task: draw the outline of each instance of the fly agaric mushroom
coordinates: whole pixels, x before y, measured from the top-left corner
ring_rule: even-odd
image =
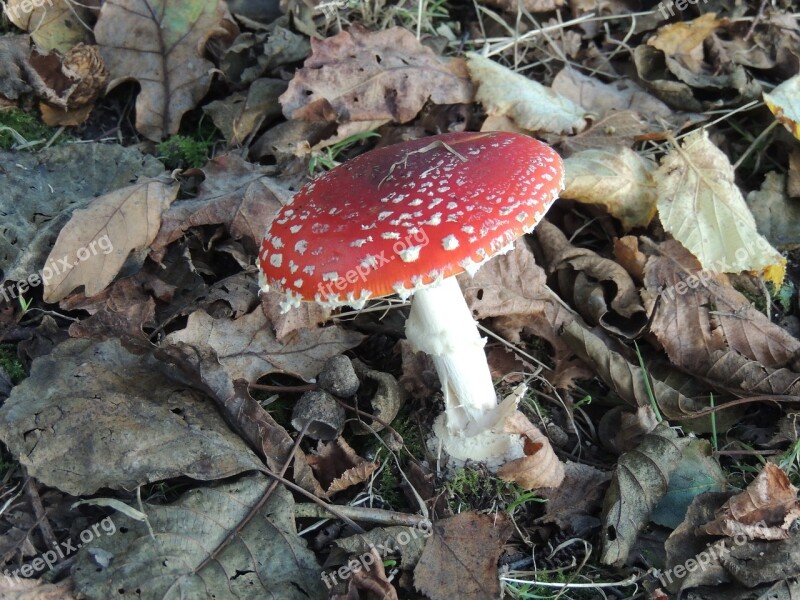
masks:
[[[509,251],[518,237],[533,230],[563,187],[563,164],[552,148],[528,136],[502,132],[481,133],[463,132],[430,137],[369,151],[335,168],[304,186],[274,219],[262,243],[259,258],[262,282],[284,291],[284,311],[308,299],[329,307],[345,305],[361,308],[367,300],[396,293],[404,300],[414,294],[405,332],[412,347],[432,356],[442,386],[446,410],[433,429],[452,458],[480,460],[495,468],[507,460],[523,456],[521,436],[497,432],[497,425],[510,411],[498,402],[484,351],[485,339],[481,337],[454,275],[465,271],[472,274],[492,256]]]

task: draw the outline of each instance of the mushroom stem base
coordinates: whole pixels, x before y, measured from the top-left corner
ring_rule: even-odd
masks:
[[[406,337],[415,351],[424,351],[432,357],[441,383],[445,401],[446,426],[451,433],[470,436],[486,429],[491,425],[492,413],[497,406],[497,398],[484,350],[485,340],[480,334],[455,277],[450,277],[435,286],[425,288],[415,293],[406,325]]]

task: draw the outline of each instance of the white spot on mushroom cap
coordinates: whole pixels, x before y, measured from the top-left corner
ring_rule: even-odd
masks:
[[[314,265],[305,265],[303,269],[303,273],[305,273],[309,275],[309,276],[313,276],[314,273],[316,268]]]
[[[400,234],[397,232],[383,232],[381,235],[382,239],[400,239]]]
[[[305,240],[298,240],[295,244],[294,248],[296,252],[302,255],[306,252],[308,246],[308,242]]]
[[[455,250],[459,245],[458,239],[452,234],[446,236],[442,241],[442,246],[446,251]]]
[[[276,254],[272,254],[269,259],[270,264],[274,267],[279,268],[282,264],[282,258],[283,260],[282,254],[278,253]]]
[[[303,225],[302,224],[300,225],[294,225],[290,227],[290,231],[292,234],[296,234],[302,229]]]
[[[282,238],[275,236],[271,241],[272,244],[275,249],[279,249],[283,247],[284,245],[281,239]]]
[[[339,276],[337,272],[326,272],[328,273],[323,273],[322,278],[323,281],[334,281],[338,280]]]
[[[419,257],[420,252],[423,247],[422,245],[416,246],[410,244],[407,248],[399,252],[398,253],[402,261],[407,263],[416,261]]]
[[[293,282],[295,287],[299,288],[302,287],[303,283],[303,279],[302,278],[298,278]]]

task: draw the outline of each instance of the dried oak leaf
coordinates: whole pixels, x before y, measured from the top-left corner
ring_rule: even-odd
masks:
[[[680,244],[672,239],[657,245],[647,262],[642,296],[649,313],[655,311],[649,328],[666,351],[672,363],[691,372],[704,372],[711,368],[713,352],[734,350],[768,368],[781,368],[793,365],[800,351],[799,341],[752,306],[748,299],[732,287],[725,275],[714,270],[702,270],[697,260]],[[684,335],[690,330],[693,335]]]
[[[508,116],[517,127],[533,132],[564,134],[577,133],[586,127],[586,110],[550,89],[527,77],[475,53],[469,53],[467,64],[471,78],[478,84],[475,100],[482,104],[489,116]]]
[[[150,179],[106,194],[93,200],[86,208],[75,210],[67,224],[63,227],[46,261],[42,274],[44,280],[45,269],[50,268],[53,276],[44,283],[43,301],[51,303],[60,300],[80,286],[84,286],[84,293],[88,296],[93,296],[105,288],[118,273],[131,251],[144,249],[154,240],[161,223],[162,214],[177,196],[179,185],[175,182],[166,182]]]
[[[269,322],[261,310],[257,309],[249,314],[234,320],[213,318],[204,311],[200,310],[190,314],[185,328],[169,334],[163,342],[170,345],[181,341],[190,345],[196,342],[207,344],[215,350],[221,363],[232,379],[243,379],[251,383],[268,374],[281,371],[309,381],[320,372],[325,361],[332,356],[340,354],[360,343],[363,336],[359,333],[343,329],[338,326],[296,331],[286,340],[279,342],[275,337]]]
[[[136,129],[150,140],[159,141],[165,136],[177,133],[184,113],[196,106],[208,90],[214,65],[204,57],[204,46],[211,36],[227,32],[222,26],[226,11],[225,4],[219,0],[162,0],[155,11],[148,0],[107,0],[102,7],[94,32],[104,60],[111,74],[110,89],[129,79],[137,80],[141,86],[136,105]]]
[[[620,220],[625,230],[647,226],[656,213],[656,188],[652,175],[655,168],[654,162],[625,147],[614,150],[595,149],[579,152],[564,160],[565,174],[565,188],[559,196],[568,199],[573,199],[583,203],[601,205],[613,216]]]
[[[605,498],[603,510],[603,527],[601,531],[602,552],[600,559],[603,564],[620,566],[624,564],[640,530],[647,524],[650,513],[666,492],[671,474],[677,466],[689,438],[678,438],[676,433],[666,422],[662,422],[650,433],[645,436],[637,449],[620,456],[610,487]]]
[[[797,499],[798,489],[791,484],[786,474],[776,464],[767,462],[759,475],[748,486],[746,490],[732,497],[716,512],[714,520],[702,526],[701,530],[710,535],[723,535],[731,537],[745,535],[752,539],[773,540],[789,538],[789,529],[794,521],[800,518],[800,503]]]
[[[707,131],[703,129],[686,136],[680,146],[672,149],[662,161],[654,176],[657,186],[659,216],[664,229],[696,256],[703,268],[732,273],[751,271],[763,273],[764,277],[780,285],[785,269],[785,260],[757,230],[756,223],[735,180],[733,168],[727,156],[709,140]]]
[[[331,496],[350,487],[365,482],[380,465],[374,461],[368,461],[358,455],[343,438],[339,437],[335,440],[326,442],[321,440],[318,444],[317,453],[307,456],[308,463],[314,471],[317,479],[321,484],[327,496]]]
[[[323,40],[312,39],[312,52],[302,68],[296,72],[287,90],[280,98],[286,118],[313,121],[335,121],[341,123],[352,121],[394,121],[404,123],[414,119],[429,98],[435,104],[470,103],[473,98],[473,90],[462,59],[440,60],[431,49],[422,45],[410,31],[397,27],[373,33],[360,27],[353,27],[348,30]]]
[[[57,346],[52,353],[34,360],[30,376],[15,388],[0,410],[0,438],[34,477],[43,483],[76,496],[95,493],[99,488],[132,489],[145,483],[181,476],[202,480],[213,480],[264,467],[262,463],[228,427],[212,404],[192,390],[179,386],[158,372],[158,362],[146,355],[142,357],[131,354],[115,339],[100,343],[87,340],[71,339]]]
[[[190,228],[213,224],[223,224],[233,239],[240,240],[248,251],[256,253],[267,227],[283,204],[290,200],[292,193],[264,174],[264,168],[246,161],[236,154],[225,154],[214,158],[201,169],[205,179],[200,185],[194,198],[174,202],[162,216],[160,230],[151,245],[151,257],[159,262],[164,255],[166,246],[178,239]]]
[[[499,587],[497,563],[504,543],[512,533],[513,528],[505,518],[472,512],[463,512],[453,517],[435,522],[433,526],[433,534],[428,539],[421,557],[414,571],[414,587],[433,600],[449,600],[456,598],[463,600],[482,600],[499,597],[500,591]]]

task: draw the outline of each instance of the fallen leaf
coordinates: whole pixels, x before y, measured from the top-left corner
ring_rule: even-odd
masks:
[[[738,535],[744,535],[750,538],[767,540],[788,539],[790,526],[800,517],[800,503],[797,499],[797,488],[791,484],[787,476],[777,465],[768,462],[756,478],[750,483],[745,491],[732,497],[717,511],[714,520],[701,527],[704,532],[711,535],[723,535],[731,537]]]
[[[571,156],[564,161],[565,171],[565,189],[560,193],[560,198],[573,199],[584,203],[601,205],[613,216],[620,220],[625,230],[647,226],[656,213],[656,188],[652,175],[656,164],[624,146],[614,151],[606,150],[586,150]]]
[[[796,148],[792,152],[789,157],[789,167],[787,189],[789,195],[794,199],[800,199],[800,149]]]
[[[326,360],[359,344],[363,336],[356,332],[342,329],[338,326],[296,331],[285,342],[278,342],[272,332],[272,328],[261,310],[257,309],[249,314],[235,320],[213,318],[201,310],[191,314],[184,329],[169,334],[164,340],[165,344],[185,343],[191,345],[196,342],[207,344],[215,350],[221,363],[232,379],[243,379],[251,383],[268,374],[275,372],[283,372],[308,381],[317,376]]]
[[[401,567],[405,570],[413,569],[417,565],[422,554],[428,537],[432,534],[432,526],[430,522],[423,522],[426,524],[416,527],[400,526],[376,527],[363,534],[358,534],[334,540],[335,545],[352,554],[359,555],[369,551],[371,547],[385,548],[388,553],[399,554]],[[400,543],[399,537],[403,533],[403,539],[407,539],[407,543]]]
[[[748,271],[763,273],[766,278],[780,285],[785,267],[785,260],[757,230],[756,224],[735,181],[733,169],[726,155],[710,141],[706,130],[699,130],[686,136],[680,146],[672,149],[662,161],[654,176],[657,186],[659,216],[664,229],[696,256],[703,268],[729,273]]]
[[[343,438],[340,437],[333,441],[318,443],[317,454],[308,455],[308,463],[314,471],[327,496],[329,496],[355,485],[361,484],[369,478],[379,466],[377,462],[365,460],[356,453]]]
[[[503,432],[520,435],[523,439],[525,457],[510,461],[501,466],[497,471],[497,476],[506,481],[513,482],[527,490],[559,487],[564,479],[564,466],[555,454],[548,438],[532,424],[522,412],[517,411],[503,422]]]
[[[274,120],[282,114],[278,98],[287,88],[287,83],[278,79],[262,78],[253,82],[248,89],[246,94],[237,92],[222,100],[216,100],[203,106],[203,111],[210,116],[215,125],[223,134],[229,145],[242,145],[250,135],[266,124]]]
[[[105,0],[94,30],[95,38],[111,76],[109,91],[130,78],[138,81],[141,87],[136,104],[136,129],[150,140],[156,141],[178,132],[182,115],[196,106],[208,90],[214,65],[204,57],[204,47],[210,37],[226,32],[222,25],[225,14],[225,4],[217,0],[162,0],[155,11],[148,0]]]
[[[691,71],[697,73],[701,72],[704,55],[702,42],[720,26],[727,22],[723,19],[716,19],[716,13],[710,12],[704,14],[697,18],[687,22],[679,22],[666,25],[659,29],[657,35],[648,40],[647,44],[664,52],[669,67],[674,62]]]
[[[665,422],[661,422],[652,433],[646,435],[637,449],[621,456],[605,498],[603,510],[603,525],[601,536],[602,548],[600,560],[603,564],[620,566],[624,564],[639,532],[647,524],[651,512],[666,492],[671,474],[677,466],[688,438],[678,438],[676,432]]]
[[[77,496],[91,494],[104,487],[129,490],[145,483],[182,476],[203,480],[219,479],[262,467],[260,461],[226,425],[213,405],[190,390],[180,388],[158,372],[157,361],[147,357],[140,358],[123,349],[118,339],[100,343],[84,340],[67,340],[50,353],[33,361],[30,376],[12,390],[11,396],[0,409],[0,437],[33,477],[45,484]]]
[[[85,24],[92,20],[92,13],[96,3],[91,1],[78,4],[70,0],[6,0],[3,12],[13,24],[25,31],[29,32],[37,47],[45,51],[56,50],[63,53],[82,42],[90,43],[92,39],[92,32]]]
[[[565,477],[561,485],[556,488],[546,488],[536,493],[546,499],[545,514],[541,519],[544,523],[553,523],[563,530],[577,532],[580,528],[579,522],[590,515],[595,515],[599,509],[611,474],[581,463],[567,461],[564,465]]]
[[[221,61],[220,68],[230,81],[242,83],[252,83],[264,74],[275,70],[279,67],[302,60],[309,55],[310,47],[308,39],[304,36],[294,32],[281,25],[278,19],[267,25],[265,31],[244,32],[237,36],[227,49]]]
[[[586,127],[586,111],[571,101],[539,83],[475,53],[468,53],[467,65],[472,79],[478,86],[475,98],[490,116],[507,116],[518,126],[528,131],[540,133],[577,133]]]
[[[160,226],[162,214],[176,197],[179,190],[178,183],[153,180],[146,181],[122,188],[95,199],[85,208],[74,211],[69,222],[62,229],[50,254],[45,262],[42,274],[43,281],[48,267],[53,275],[44,284],[44,302],[55,303],[80,286],[84,286],[84,293],[88,296],[93,296],[105,288],[118,273],[131,251],[144,249],[154,240]]]
[[[295,75],[280,100],[287,119],[335,122],[389,120],[405,123],[415,118],[427,100],[437,104],[467,103],[472,101],[473,91],[461,59],[440,60],[433,51],[422,45],[410,31],[396,26],[376,33],[357,27],[352,27],[348,30],[320,41],[312,38],[312,53]]]
[[[365,592],[368,600],[398,600],[397,590],[389,580],[386,574],[381,554],[375,546],[365,553],[372,557],[372,566],[355,570],[348,582],[348,596],[341,595],[331,596],[331,600],[350,600],[354,598],[360,598],[359,590]]]
[[[456,598],[463,600],[481,600],[498,597],[500,593],[497,564],[503,544],[512,532],[510,524],[501,517],[472,512],[464,512],[450,518],[433,523],[433,532],[414,571],[414,587],[433,600],[449,600]]]
[[[773,171],[767,173],[763,183],[761,189],[751,192],[747,196],[747,203],[757,224],[758,230],[763,232],[766,239],[777,248],[784,250],[791,250],[800,247],[800,202],[790,200],[787,194],[786,176]]]
[[[771,93],[764,92],[763,97],[766,104],[777,120],[781,122],[797,139],[800,139],[800,73],[785,81],[773,89]]]
[[[0,583],[0,596],[5,600],[76,600],[76,596],[73,593],[73,583],[68,579],[62,581],[57,584],[48,583],[41,580],[24,579],[19,577],[13,578],[12,574],[7,574]]]
[[[81,548],[71,572],[76,589],[85,598],[111,598],[130,593],[146,599],[165,598],[175,594],[184,598],[212,597],[221,600],[233,599],[254,600],[271,596],[283,600],[321,600],[326,597],[319,564],[303,538],[298,534],[293,513],[294,503],[291,493],[283,486],[276,487],[264,505],[241,529],[237,529],[268,490],[271,480],[263,476],[249,476],[237,481],[191,490],[171,505],[146,504],[147,524],[119,515],[114,516],[115,531],[113,535],[97,536]],[[113,560],[99,561],[98,556],[113,557]],[[212,551],[221,547],[221,552],[212,556]]]
[[[735,393],[742,391],[747,395],[755,396],[760,395],[787,395],[800,396],[800,371],[783,368],[778,369],[766,367],[758,361],[749,359],[736,351],[717,350],[710,355],[710,362],[707,370],[698,369],[698,374],[710,381],[715,383],[718,388],[730,390]],[[800,366],[794,365],[796,370]]]

